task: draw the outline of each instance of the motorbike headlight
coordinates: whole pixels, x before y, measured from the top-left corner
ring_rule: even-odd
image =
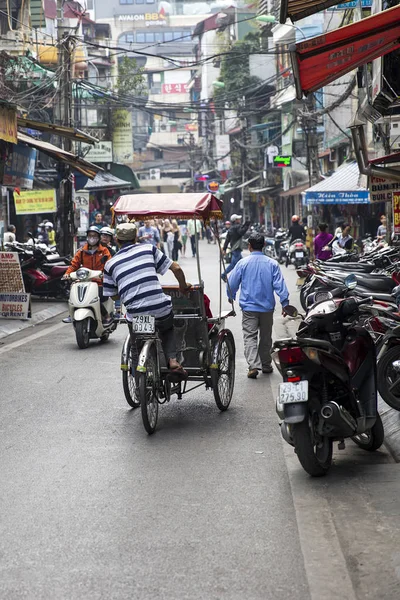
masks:
[[[89,270],[85,268],[80,268],[76,271],[76,275],[77,279],[82,280],[80,281],[87,279],[89,275]]]

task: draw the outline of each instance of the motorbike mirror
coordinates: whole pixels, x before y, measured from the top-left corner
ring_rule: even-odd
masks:
[[[297,317],[298,316],[298,312],[297,308],[291,305],[288,305],[284,307],[284,311],[286,314],[287,315],[293,318]]]
[[[353,289],[357,287],[357,280],[355,274],[351,273],[353,274],[348,275],[345,280],[344,283],[348,290],[349,289]]]

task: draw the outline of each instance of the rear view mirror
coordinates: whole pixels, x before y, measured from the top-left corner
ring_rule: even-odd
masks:
[[[345,280],[344,283],[348,290],[349,289],[353,289],[357,287],[357,280],[355,274],[351,273],[353,274],[348,275]]]
[[[298,316],[298,312],[297,308],[291,305],[286,305],[283,310],[286,314],[287,315],[293,318],[297,317]]]

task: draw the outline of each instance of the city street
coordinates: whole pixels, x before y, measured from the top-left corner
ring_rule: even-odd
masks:
[[[2,481],[0,499],[0,599],[111,600],[219,600],[393,600],[399,596],[400,468],[386,449],[367,454],[348,440],[345,451],[334,450],[334,465],[326,478],[312,479],[303,471],[291,447],[282,441],[274,405],[279,373],[249,381],[243,353],[240,310],[226,324],[234,333],[237,349],[235,392],[229,411],[220,414],[210,391],[200,388],[182,399],[160,407],[158,430],[150,438],[143,428],[140,412],[130,409],[123,395],[119,354],[128,328],[122,324],[105,345],[94,341],[87,350],[78,350],[72,326],[61,323],[62,314],[0,341],[1,413],[0,457]],[[217,246],[200,242],[205,292],[211,297],[213,314],[218,312]],[[299,320],[284,320],[277,304],[274,337],[286,337],[296,330]],[[291,295],[291,303],[299,305],[295,270],[282,267]],[[180,261],[189,282],[196,282],[196,261],[190,255]]]

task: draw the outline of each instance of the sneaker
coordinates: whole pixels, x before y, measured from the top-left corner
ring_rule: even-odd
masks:
[[[252,379],[256,379],[258,375],[258,369],[249,369],[247,376],[248,378]]]
[[[272,365],[269,365],[262,368],[262,373],[267,374],[271,374],[273,372],[273,368]]]
[[[72,323],[72,321],[71,316],[69,316],[67,317],[62,319],[62,322],[65,323]]]

